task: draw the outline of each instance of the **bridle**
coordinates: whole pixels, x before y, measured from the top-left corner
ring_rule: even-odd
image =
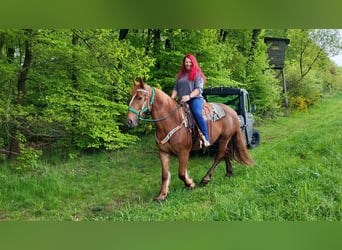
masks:
[[[139,120],[150,122],[156,122],[165,120],[172,116],[183,104],[184,103],[179,103],[176,108],[169,113],[165,116],[160,118],[155,119],[151,119],[143,118],[142,114],[143,114],[148,111],[152,111],[152,106],[154,102],[155,98],[155,89],[150,87],[151,91],[151,98],[149,102],[148,101],[148,91],[144,89],[137,89],[136,93],[133,95],[129,105],[128,110],[132,112],[137,115]],[[159,144],[163,144],[167,143],[172,136],[184,125],[187,126],[187,122],[182,112],[182,115],[181,113],[182,119],[181,123],[170,131],[168,133],[162,141],[157,138],[157,134],[155,135],[157,143]],[[135,99],[138,92],[140,92],[144,93],[144,101],[140,111],[137,110],[131,107],[132,104],[134,99]]]
[[[149,104],[150,105],[147,105],[148,97],[148,91],[144,89],[137,89],[136,93],[133,96],[130,102],[128,109],[130,111],[137,115],[140,118],[138,119],[142,119],[142,117],[141,115],[147,111],[151,111],[152,106],[154,101],[155,95],[155,91],[153,87],[151,90],[151,98]],[[144,101],[142,106],[141,111],[138,111],[134,109],[131,107],[132,103],[136,96],[138,92],[140,92],[144,93]]]
[[[129,104],[128,110],[132,112],[137,115],[139,120],[150,122],[156,122],[168,119],[170,117],[182,106],[182,103],[179,103],[175,109],[165,116],[160,118],[155,119],[151,119],[145,118],[141,115],[148,111],[150,112],[152,110],[152,106],[154,102],[155,98],[155,90],[154,88],[150,88],[151,90],[151,98],[149,102],[148,101],[148,90],[142,89],[137,89],[136,93],[133,95],[131,100]],[[140,92],[144,93],[144,101],[140,111],[137,110],[131,107],[132,103],[136,96],[138,92]]]

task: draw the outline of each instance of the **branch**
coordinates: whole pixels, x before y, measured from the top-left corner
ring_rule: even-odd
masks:
[[[7,155],[13,155],[11,154],[20,155],[20,153],[12,151],[11,151],[4,149],[0,149],[0,153]]]

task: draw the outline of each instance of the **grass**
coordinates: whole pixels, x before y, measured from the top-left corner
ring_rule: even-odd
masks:
[[[224,178],[225,170],[224,162],[218,166],[209,185],[205,187],[198,187],[189,191],[177,177],[177,158],[172,158],[170,192],[166,201],[160,204],[153,201],[159,190],[161,179],[161,169],[153,135],[142,138],[138,144],[117,152],[85,155],[73,160],[64,160],[51,156],[40,161],[36,170],[22,173],[13,172],[8,165],[0,166],[0,220],[26,220],[71,221],[75,220],[88,221],[245,221],[341,221],[341,182],[342,178],[341,167],[341,151],[342,103],[341,94],[333,97],[324,98],[320,104],[315,106],[306,113],[294,113],[289,117],[267,122],[258,128],[261,133],[261,145],[250,151],[257,164],[253,167],[245,167],[234,163],[234,177]],[[211,165],[213,158],[208,156],[196,155],[189,160],[188,170],[191,177],[198,183]]]

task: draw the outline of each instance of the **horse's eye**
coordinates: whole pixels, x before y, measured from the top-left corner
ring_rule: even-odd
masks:
[[[143,99],[143,98],[139,96],[139,97],[136,98],[139,100],[139,101]]]

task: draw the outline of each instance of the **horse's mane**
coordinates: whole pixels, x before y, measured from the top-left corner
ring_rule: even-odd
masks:
[[[164,105],[169,105],[171,107],[175,107],[177,104],[178,103],[162,90],[157,88],[155,88],[155,92],[161,95],[161,100],[163,101]]]

